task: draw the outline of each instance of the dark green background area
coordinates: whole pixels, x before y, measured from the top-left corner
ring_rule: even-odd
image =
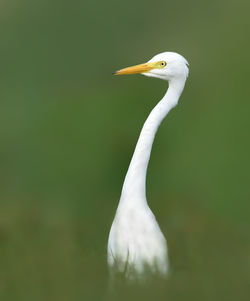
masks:
[[[250,76],[250,5],[248,0],[186,1],[117,1],[2,0],[0,4],[0,189],[0,300],[172,300],[249,300],[250,258],[249,218],[250,204],[250,144],[249,140],[250,118],[249,80]],[[148,114],[167,89],[167,82],[142,76],[112,77],[111,73],[120,68],[144,62],[162,51],[175,51],[185,56],[190,65],[190,75],[179,104],[169,115],[160,128],[153,149],[147,177],[147,193],[150,206],[167,238],[171,264],[171,274],[167,282],[156,278],[144,286],[119,284],[113,292],[108,289],[108,273],[106,265],[106,246],[109,230],[118,202],[122,184],[139,132]]]

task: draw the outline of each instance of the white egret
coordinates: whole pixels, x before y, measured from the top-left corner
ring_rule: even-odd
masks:
[[[189,72],[188,63],[184,57],[174,52],[165,52],[155,56],[146,63],[122,69],[114,73],[116,75],[141,73],[145,76],[159,78],[168,81],[168,89],[165,95],[153,109],[145,122],[141,132],[131,161],[125,178],[117,211],[110,231],[108,243],[108,263],[109,267],[123,273],[129,278],[139,277],[143,275],[145,270],[163,275],[167,275],[168,269],[168,259],[166,239],[164,237],[154,216],[147,203],[146,196],[146,172],[155,135],[159,126],[169,111],[177,105],[180,96],[182,92]]]

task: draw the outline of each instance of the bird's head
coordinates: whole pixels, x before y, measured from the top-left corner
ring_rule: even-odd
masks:
[[[125,68],[114,72],[115,75],[132,74],[139,73],[149,77],[153,77],[158,78],[169,81],[176,79],[186,79],[189,71],[188,66],[188,62],[184,57],[179,54],[172,52],[165,52],[158,54],[148,61],[148,62],[130,67]]]

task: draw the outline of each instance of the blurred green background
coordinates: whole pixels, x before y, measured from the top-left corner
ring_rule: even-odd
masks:
[[[250,103],[249,98],[250,54],[250,2],[246,0],[176,1],[128,1],[2,0],[0,4],[0,96],[0,161],[0,300],[226,300],[249,300],[250,258],[249,218],[250,198],[249,153]],[[108,273],[106,265],[106,246],[109,230],[118,202],[122,184],[139,132],[148,114],[167,89],[167,82],[138,76],[112,77],[111,73],[119,68],[143,62],[162,51],[175,51],[184,55],[190,63],[190,75],[180,102],[163,123],[157,135],[148,171],[147,186],[148,201],[168,241],[172,272],[168,281],[153,280],[145,286],[118,286],[112,293],[108,288]]]

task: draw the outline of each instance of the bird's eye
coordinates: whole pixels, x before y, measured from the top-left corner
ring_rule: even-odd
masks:
[[[154,68],[158,69],[162,69],[167,65],[166,61],[159,61],[155,63],[155,67]]]

